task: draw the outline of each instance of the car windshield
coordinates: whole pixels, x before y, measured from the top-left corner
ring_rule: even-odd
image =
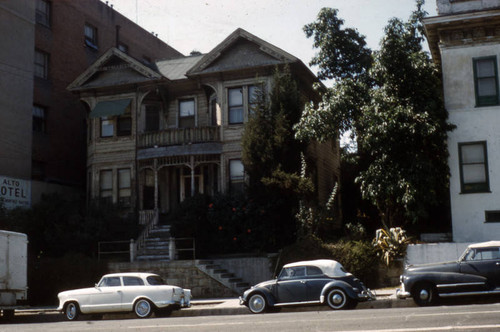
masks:
[[[148,276],[147,279],[148,284],[151,285],[166,285],[167,283],[159,276]]]

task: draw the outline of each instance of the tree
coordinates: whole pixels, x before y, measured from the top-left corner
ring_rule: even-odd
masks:
[[[360,56],[368,53],[360,41],[361,37],[337,28],[337,10],[321,10],[316,23],[305,27],[307,36],[320,35],[322,43],[315,42],[315,46],[321,48],[320,54],[325,55],[315,57],[312,63],[319,64],[321,71],[339,79],[325,95],[319,105],[308,105],[297,128],[298,138],[313,138],[324,140],[351,130],[357,139],[361,170],[356,179],[360,186],[362,196],[373,203],[377,208],[383,223],[388,226],[424,220],[428,216],[430,207],[446,202],[448,173],[446,140],[447,132],[454,127],[447,123],[447,115],[442,99],[439,73],[426,52],[422,50],[421,44],[424,40],[422,20],[426,13],[422,9],[424,0],[416,0],[417,9],[406,23],[393,18],[386,27],[380,50],[372,55],[372,61],[362,61],[363,67],[344,66],[344,58],[357,59],[353,49],[357,45]],[[339,56],[333,51],[336,46],[345,56]],[[332,34],[340,34],[341,38],[325,38]],[[324,15],[329,15],[330,20],[325,20]],[[329,58],[325,53],[333,53]],[[326,61],[331,58],[338,61]],[[333,27],[328,26],[333,21]]]
[[[421,45],[424,39],[421,19],[425,14],[422,9],[423,0],[417,0],[417,9],[406,24],[398,19],[391,19],[386,28],[380,51],[375,54],[373,70],[371,74],[377,85],[370,90],[370,103],[366,104],[362,112],[362,124],[363,132],[359,136],[358,144],[369,154],[369,167],[361,172],[357,180],[360,184],[362,195],[376,205],[386,226],[401,225],[409,221],[414,222],[428,218],[429,207],[443,203],[446,198],[449,171],[447,163],[448,154],[446,145],[447,131],[454,129],[447,121],[447,115],[442,98],[440,77],[437,69]]]
[[[269,96],[265,94],[266,87],[261,88],[263,93],[259,93],[248,122],[246,123],[242,139],[242,162],[249,177],[248,196],[251,201],[262,206],[268,206],[272,201],[272,208],[268,208],[262,216],[261,222],[269,227],[269,232],[276,235],[276,248],[293,241],[295,236],[294,209],[298,207],[298,201],[301,196],[309,194],[313,191],[311,183],[300,176],[301,162],[300,154],[305,150],[307,144],[296,139],[293,127],[299,120],[304,103],[301,97],[297,84],[292,75],[288,66],[275,70]]]
[[[339,134],[343,134],[350,131],[354,134],[358,125],[362,105],[368,102],[368,89],[372,85],[368,74],[373,62],[371,50],[366,46],[365,37],[352,28],[343,28],[344,21],[338,17],[338,9],[324,8],[319,13],[316,21],[303,27],[307,37],[313,37],[314,41],[313,46],[319,49],[318,54],[311,60],[310,65],[319,67],[318,78],[323,79],[334,79],[333,87],[322,93],[322,101],[318,104],[310,103],[306,105],[299,123],[296,128],[298,139],[313,139],[323,142],[332,139],[337,139]]]

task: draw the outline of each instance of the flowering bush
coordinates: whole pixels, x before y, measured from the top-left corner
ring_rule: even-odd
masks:
[[[375,239],[373,240],[373,244],[377,251],[378,256],[382,258],[386,265],[390,265],[391,262],[398,258],[404,258],[408,244],[410,243],[410,239],[402,228],[396,227],[397,228],[383,229],[377,229]]]

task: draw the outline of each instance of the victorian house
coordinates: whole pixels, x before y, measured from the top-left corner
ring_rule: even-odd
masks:
[[[244,167],[241,161],[241,138],[244,125],[248,118],[252,102],[259,89],[269,89],[275,67],[287,64],[298,81],[305,100],[317,100],[317,95],[311,86],[318,80],[301,61],[292,55],[241,29],[238,29],[207,54],[160,60],[148,65],[112,47],[72,83],[68,89],[78,94],[87,109],[88,134],[87,151],[87,187],[88,199],[108,199],[115,203],[120,203],[139,213],[141,224],[156,223],[158,215],[168,213],[187,197],[199,193],[214,194],[218,192],[238,191],[243,188],[245,177]],[[330,144],[312,144],[309,149],[309,158],[314,160],[314,177],[318,186],[318,196],[325,201],[339,177],[338,141]]]

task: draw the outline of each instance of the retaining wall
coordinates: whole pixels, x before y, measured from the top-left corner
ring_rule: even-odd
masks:
[[[458,259],[470,243],[453,243],[438,243],[418,244],[408,245],[405,261],[406,264],[423,264],[440,262],[455,261]]]
[[[109,273],[126,272],[147,272],[156,273],[166,280],[168,284],[191,289],[193,298],[216,298],[233,297],[241,294],[235,294],[233,291],[207,275],[196,267],[195,261],[189,260],[181,261],[155,262],[134,262],[112,263],[108,264]]]

